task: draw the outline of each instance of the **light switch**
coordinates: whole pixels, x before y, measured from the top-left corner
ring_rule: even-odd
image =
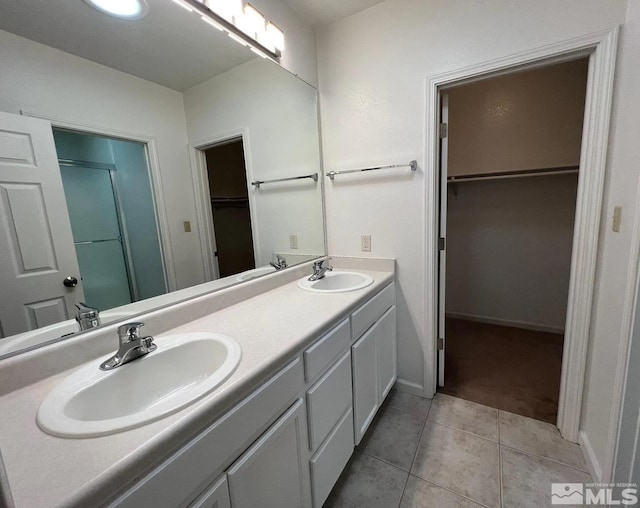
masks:
[[[371,252],[371,235],[362,235],[361,238],[361,251],[366,252]]]
[[[184,232],[188,233],[192,231],[191,226],[191,225],[190,221],[183,221],[183,224]]]
[[[612,231],[615,232],[620,232],[621,222],[622,207],[618,206],[617,205],[614,209],[613,219],[612,226]]]
[[[298,249],[298,238],[296,234],[291,234],[293,235],[289,235],[290,247],[292,250]]]

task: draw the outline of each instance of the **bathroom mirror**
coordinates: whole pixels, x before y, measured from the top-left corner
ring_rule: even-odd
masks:
[[[167,0],[147,0],[149,10],[141,20],[122,20],[103,14],[81,0],[23,0],[0,5],[0,358],[80,332],[75,307],[81,303],[98,309],[104,324],[254,278],[325,255],[323,208],[316,90],[269,59],[261,57],[178,4]]]

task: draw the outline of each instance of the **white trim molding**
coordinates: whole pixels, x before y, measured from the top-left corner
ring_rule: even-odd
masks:
[[[551,326],[543,324],[512,320],[491,317],[460,313],[450,312],[446,312],[446,318],[450,318],[495,325],[501,326],[510,327],[556,334],[564,334],[564,328]]]
[[[418,396],[424,396],[424,388],[422,385],[402,379],[398,378],[394,384],[394,388],[398,391],[407,393],[412,394]]]
[[[586,433],[583,431],[579,431],[579,444],[584,457],[587,468],[592,477],[593,481],[598,483],[603,481],[602,474],[602,470],[591,444]]]
[[[245,164],[254,254],[254,260],[257,267],[260,258],[260,247],[254,188],[251,184],[253,177],[249,133],[248,127],[242,127],[227,131],[190,143],[189,149],[194,190],[196,213],[198,221],[198,230],[202,252],[204,274],[207,281],[220,278],[219,269],[213,253],[216,249],[214,226],[210,202],[207,172],[204,150],[215,145],[238,139],[242,139]]]
[[[438,198],[436,192],[439,173],[438,147],[439,95],[442,89],[452,85],[519,70],[589,56],[589,68],[582,143],[567,316],[566,323],[558,423],[558,427],[564,438],[578,443],[580,421],[595,278],[600,221],[603,196],[618,29],[614,28],[597,32],[472,66],[427,78],[425,153],[426,234],[425,299],[427,303],[425,314],[426,343],[424,352],[425,368],[425,396],[432,397],[436,388],[437,367],[436,360],[438,286],[437,272]]]

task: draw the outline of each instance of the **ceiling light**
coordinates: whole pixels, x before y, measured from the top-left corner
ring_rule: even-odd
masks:
[[[123,19],[132,20],[141,19],[147,14],[149,9],[146,0],[85,0],[86,3],[98,10],[108,15]]]

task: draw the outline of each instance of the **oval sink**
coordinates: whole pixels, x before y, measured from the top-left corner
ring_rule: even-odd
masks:
[[[206,333],[188,333],[179,335],[162,337],[157,342],[158,350],[110,371],[101,371],[98,366],[112,354],[87,364],[66,378],[51,391],[40,406],[37,415],[37,422],[41,429],[50,434],[63,437],[92,437],[116,433],[143,425],[159,419],[177,411],[196,401],[221,384],[233,373],[241,358],[241,350],[236,341],[223,335]]]
[[[270,265],[259,267],[254,269],[248,270],[237,275],[236,278],[239,281],[246,281],[272,273],[276,271],[274,267]]]
[[[298,280],[298,286],[303,289],[309,291],[327,293],[333,293],[353,291],[366,287],[372,284],[374,280],[371,276],[359,272],[343,271],[330,271],[325,273],[324,277],[316,281],[309,281],[308,277]]]

